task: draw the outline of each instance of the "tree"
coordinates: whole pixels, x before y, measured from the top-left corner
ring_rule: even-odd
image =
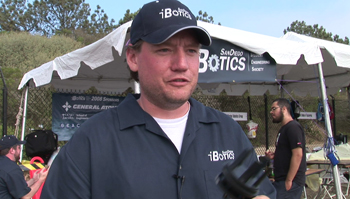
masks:
[[[118,26],[119,26],[131,20],[133,20],[140,10],[140,9],[137,11],[133,13],[131,13],[129,9],[127,9],[125,15],[124,13],[124,17],[123,18],[119,20],[119,22]]]
[[[120,19],[118,24],[117,27],[131,20],[133,20],[140,10],[140,9],[133,13],[131,13],[129,9],[127,9],[125,15],[124,13],[124,17],[121,19]],[[210,23],[214,23],[214,19],[211,15],[210,17],[206,12],[199,11],[199,15],[197,16],[196,17],[197,20],[199,20]],[[219,22],[218,25],[221,25]]]
[[[86,45],[90,44],[99,39],[103,37],[107,34],[111,32],[116,28],[118,27],[118,25],[114,25],[115,21],[116,20],[112,19],[108,23],[108,17],[107,15],[102,8],[98,5],[97,4],[97,8],[91,16],[90,22],[89,23],[86,27],[82,27],[77,29],[74,31],[74,35],[76,40],[85,44]]]
[[[114,18],[113,20],[112,18],[110,22],[108,22],[108,17],[107,15],[102,8],[98,5],[97,4],[97,8],[91,16],[91,22],[90,29],[91,33],[108,33],[112,31],[115,27],[115,25],[113,25],[115,22]]]
[[[41,28],[36,31],[41,31],[43,35],[51,36],[57,34],[63,34],[65,35],[74,34],[74,30],[83,27],[88,28],[89,24],[88,17],[90,14],[90,10],[89,4],[85,4],[83,0],[74,0],[70,1],[64,0],[35,0],[30,8],[34,14],[36,21],[40,23],[39,28]]]
[[[314,26],[308,25],[303,21],[299,21],[297,20],[293,22],[292,22],[289,28],[288,26],[287,29],[284,29],[284,34],[286,34],[288,32],[294,32],[305,35],[309,36],[326,40],[338,42],[338,43],[349,44],[349,39],[350,38],[346,37],[343,39],[338,36],[340,35],[336,35],[332,36],[332,33],[326,31],[326,29],[322,26],[318,27],[320,26],[317,24],[312,25]]]
[[[207,12],[205,12],[203,13],[201,9],[198,14],[200,15],[196,16],[196,19],[202,21],[214,24],[214,19],[213,17],[208,15]],[[220,21],[218,24],[219,25],[221,25]]]
[[[8,127],[7,132],[12,135],[15,130],[14,124],[18,121],[17,118],[22,99],[21,98],[22,91],[16,90],[24,73],[54,59],[56,57],[67,53],[77,49],[83,47],[82,43],[75,41],[71,38],[60,36],[53,36],[50,38],[44,37],[46,36],[33,35],[27,32],[13,32],[4,32],[0,33],[0,66],[5,78],[6,85],[8,89],[8,101],[7,120]],[[46,106],[51,101],[51,93],[43,91],[42,95],[38,96],[30,102],[32,107],[28,107],[27,124],[33,123],[31,127],[36,128],[38,124],[42,124],[42,120],[47,121],[47,119],[51,117],[50,111],[51,112],[50,106]],[[0,102],[4,96],[0,93]],[[2,126],[0,126],[0,132],[2,132]],[[0,111],[3,108],[1,104]],[[1,88],[4,86],[0,83]]]
[[[108,16],[99,5],[92,15],[89,4],[83,2],[85,0],[36,0],[31,4],[24,0],[2,0],[0,8],[0,31],[24,31],[47,36],[50,37],[54,35],[63,35],[71,37],[77,40],[82,40],[81,35],[95,35],[99,37],[103,36],[112,31],[116,26],[114,25],[115,21],[111,18],[110,22]],[[77,29],[80,35],[76,34]]]
[[[62,36],[54,36],[49,38],[42,36],[36,35],[32,35],[26,32],[7,32],[0,34],[0,66],[5,69],[4,72],[7,78],[10,74],[5,73],[7,69],[20,70],[19,77],[20,79],[24,73],[54,59],[54,58],[62,55],[82,47],[84,45],[72,39]],[[11,77],[15,77],[12,74]]]
[[[31,12],[28,8],[25,0],[19,0],[15,1],[11,0],[7,0],[3,1],[0,1],[1,2],[0,11],[0,30],[3,31],[25,31],[29,32],[33,31],[38,28],[37,23],[34,19]]]

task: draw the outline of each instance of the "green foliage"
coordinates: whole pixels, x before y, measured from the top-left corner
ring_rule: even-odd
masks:
[[[2,0],[0,8],[0,31],[23,31],[43,35],[50,37],[54,35],[63,35],[73,38],[78,41],[87,42],[86,44],[92,43],[91,38],[85,39],[86,36],[91,35],[97,36],[94,41],[109,33],[116,27],[114,19],[109,20],[108,16],[100,6],[91,14],[91,9],[89,5],[82,0],[35,0],[32,4],[22,0]],[[79,30],[78,34],[75,32]]]
[[[296,33],[305,35],[309,36],[326,40],[338,42],[338,43],[349,44],[349,39],[350,38],[346,37],[343,39],[338,36],[340,35],[336,35],[332,36],[333,35],[331,32],[327,32],[325,28],[322,26],[318,27],[320,26],[317,24],[312,25],[314,26],[308,25],[303,21],[299,21],[297,20],[293,22],[292,22],[289,28],[288,26],[287,29],[284,29],[284,34],[286,34],[288,32],[296,32]]]
[[[119,26],[131,20],[133,20],[140,10],[140,9],[133,13],[128,9],[127,9],[125,14],[123,18],[119,20],[118,26]],[[204,13],[200,10],[198,14],[198,16],[196,16],[196,19],[199,20],[210,23],[214,23],[214,19],[211,15],[210,17],[207,12],[204,12]],[[221,25],[219,22],[218,25]]]
[[[96,8],[92,13],[89,3],[88,5],[84,0],[34,0],[31,4],[24,0],[1,0],[0,13],[0,33],[3,31],[23,31],[50,37],[54,35],[58,35],[70,37],[86,45],[90,44],[106,35],[119,26],[133,19],[139,11],[139,10],[133,13],[128,9],[117,25],[114,24],[115,20],[113,19],[109,20],[108,16],[98,4]],[[214,18],[205,12],[199,11],[199,16],[195,17],[199,20],[211,23],[214,23]]]
[[[214,24],[214,19],[211,15],[210,17],[207,12],[205,12],[203,13],[201,9],[198,14],[198,16],[196,16],[196,19],[202,21]],[[218,24],[219,25],[221,25],[220,21]]]
[[[0,66],[3,70],[7,85],[10,88],[17,88],[19,81],[22,77],[24,73],[41,65],[54,59],[55,57],[60,56],[76,49],[83,47],[81,43],[75,41],[69,38],[60,36],[55,36],[51,38],[36,35],[32,35],[28,33],[23,32],[19,33],[15,32],[11,32],[9,33],[4,33],[0,34]]]
[[[108,22],[108,17],[107,15],[102,8],[98,5],[97,4],[97,8],[91,16],[91,23],[89,32],[93,34],[93,33],[97,34],[102,33],[108,33],[112,31],[116,26],[112,24],[114,24],[115,20],[113,19],[112,18],[110,22]]]
[[[125,15],[124,13],[124,17],[123,18],[119,20],[119,22],[118,26],[119,26],[131,20],[133,20],[140,10],[140,9],[137,11],[133,13],[131,13],[129,9],[127,9]]]
[[[32,11],[27,8],[31,8],[31,5],[28,7],[25,0],[15,0],[17,1],[9,0],[4,0],[6,1],[1,1],[0,12],[0,30],[3,31],[27,31],[29,32],[34,30],[38,27],[36,26],[37,22],[33,17],[33,15]]]

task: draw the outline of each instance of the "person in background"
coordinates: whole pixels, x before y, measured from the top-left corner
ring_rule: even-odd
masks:
[[[42,191],[42,199],[67,198],[71,199],[80,198],[98,199],[103,198],[152,199],[216,199],[223,198],[224,194],[215,181],[216,176],[221,172],[224,165],[232,161],[247,149],[253,149],[252,145],[238,123],[223,113],[207,107],[190,97],[197,85],[199,66],[200,45],[211,45],[211,38],[207,31],[197,25],[196,18],[186,6],[175,0],[158,0],[144,5],[133,21],[130,31],[130,41],[127,47],[126,58],[132,77],[140,83],[141,94],[138,98],[130,94],[125,98],[117,108],[110,109],[95,115],[81,125],[69,141],[61,150],[52,164],[50,173]],[[275,190],[269,180],[265,178],[260,187],[259,194],[264,195],[255,198],[275,198]],[[243,168],[247,167],[257,160],[256,154],[252,153],[247,159]]]
[[[23,141],[19,141],[15,136],[11,135],[9,136],[5,136],[0,139],[0,199],[30,199],[35,195],[46,178],[48,173],[48,169],[42,169],[34,173],[33,178],[28,181],[25,181],[24,174],[20,167],[16,164],[20,160],[21,145],[26,143]]]
[[[305,135],[302,126],[296,121],[292,117],[290,113],[291,109],[289,101],[284,98],[280,98],[273,101],[270,113],[273,119],[273,123],[281,123],[282,126],[279,131],[277,136],[275,153],[268,150],[265,155],[271,159],[274,159],[274,175],[275,181],[273,184],[277,191],[277,199],[300,199],[305,183],[306,162],[305,141]]]

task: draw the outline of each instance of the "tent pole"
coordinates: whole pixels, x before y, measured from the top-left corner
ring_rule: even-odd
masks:
[[[26,119],[27,109],[28,93],[29,89],[29,85],[27,84],[25,88],[26,89],[25,92],[24,101],[23,114],[22,127],[21,138],[22,142],[24,140],[25,132]],[[23,154],[23,147],[22,147],[20,155],[20,162],[22,162]]]
[[[333,137],[337,138],[336,137],[337,135],[336,134],[337,130],[336,132],[336,117],[335,102],[335,98],[331,95],[330,95],[332,99],[332,104],[334,117],[333,120]]]
[[[329,110],[327,100],[326,90],[324,78],[323,73],[322,64],[320,63],[319,62],[318,67],[319,76],[321,91],[323,104],[324,110],[325,124],[328,136],[328,138],[333,138],[332,130],[330,121]],[[336,165],[332,167],[334,183],[335,183],[335,187],[336,191],[337,199],[341,199],[342,198],[342,194],[340,181],[339,172],[337,165]],[[333,142],[332,145],[334,145],[334,142],[333,139],[330,139],[331,142]]]

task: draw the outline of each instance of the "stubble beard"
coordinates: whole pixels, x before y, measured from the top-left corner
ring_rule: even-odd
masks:
[[[15,155],[15,160],[16,164],[18,161],[19,163],[20,157],[19,153],[18,155]]]
[[[280,116],[275,118],[273,118],[273,123],[279,123],[283,121],[284,116],[282,110],[280,113]]]
[[[160,90],[156,90],[158,89],[156,88],[152,89],[141,89],[141,95],[143,94],[147,97],[149,101],[158,107],[163,109],[166,110],[174,110],[180,107],[189,100],[189,99],[195,88],[191,88],[191,90],[187,93],[189,94],[183,94],[184,96],[180,98],[179,99],[177,95],[176,97],[176,93],[164,92]]]
[[[161,108],[167,110],[174,110],[180,107],[189,100],[190,97],[192,92],[189,93],[189,94],[181,98],[176,98],[176,96],[172,96],[171,94],[167,93],[159,93],[159,95],[153,97],[152,102],[152,103]]]

